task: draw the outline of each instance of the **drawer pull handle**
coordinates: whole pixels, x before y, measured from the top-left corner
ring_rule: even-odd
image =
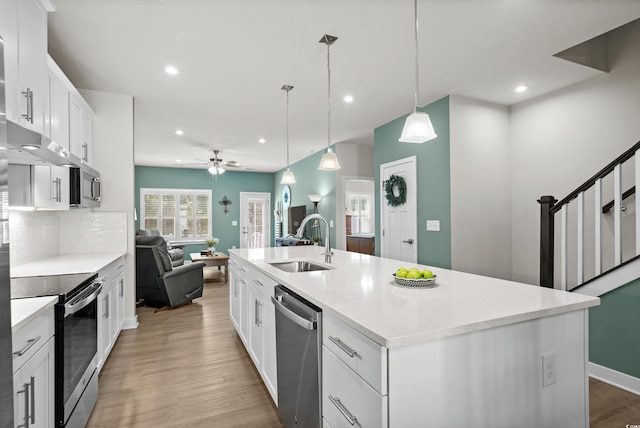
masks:
[[[351,414],[341,402],[339,398],[334,398],[333,396],[329,395],[330,400],[337,408],[352,426],[357,422],[357,418]]]
[[[254,282],[258,284],[260,286],[264,286],[264,285],[261,281],[257,280],[254,279]]]
[[[342,350],[346,353],[352,358],[353,358],[357,355],[358,355],[357,351],[351,348],[343,342],[342,342],[340,338],[338,337],[329,336],[329,339],[333,342]]]
[[[18,357],[23,355],[34,345],[41,339],[41,336],[37,336],[36,338],[28,340],[26,345],[23,349],[19,351],[13,352],[14,355],[18,356]]]

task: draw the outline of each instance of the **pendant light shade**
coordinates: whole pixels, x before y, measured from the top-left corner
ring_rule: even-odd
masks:
[[[224,173],[225,171],[226,170],[218,165],[215,165],[208,168],[208,172],[212,175],[220,175]]]
[[[407,117],[399,142],[414,143],[423,143],[437,137],[434,130],[429,117],[425,112],[415,112]]]
[[[282,176],[280,184],[295,184],[296,180],[293,173],[290,169],[289,156],[289,93],[294,87],[290,85],[283,85],[281,89],[286,91],[286,137],[287,159],[287,169]]]
[[[295,177],[292,171],[288,168],[287,168],[282,177],[280,184],[295,184],[296,182]]]
[[[415,90],[414,101],[415,101],[413,113],[407,117],[401,136],[399,139],[400,142],[414,143],[423,143],[437,137],[429,117],[426,113],[417,111],[419,94],[418,43],[418,23],[417,0],[414,0],[414,13],[415,25],[414,29],[415,55]]]
[[[319,41],[321,43],[325,43],[327,47],[327,58],[328,92],[328,129],[327,152],[322,156],[318,170],[329,171],[334,171],[341,168],[336,155],[331,148],[331,90],[330,67],[330,47],[337,39],[337,37],[325,34]]]

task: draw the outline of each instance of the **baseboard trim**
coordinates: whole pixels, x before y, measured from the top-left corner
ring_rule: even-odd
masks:
[[[132,329],[136,329],[138,326],[138,318],[136,314],[133,318],[126,318],[124,321],[122,328],[124,330]]]
[[[640,379],[612,369],[590,362],[587,365],[589,376],[622,389],[640,396]]]

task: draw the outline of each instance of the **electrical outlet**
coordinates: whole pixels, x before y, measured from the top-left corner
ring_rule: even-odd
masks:
[[[555,351],[550,351],[542,354],[543,376],[543,387],[546,387],[555,383],[556,383],[556,356]]]
[[[235,220],[232,221],[232,226],[237,226],[238,224],[239,223]]]
[[[330,228],[333,228],[334,227],[333,220],[330,220],[329,222]]]

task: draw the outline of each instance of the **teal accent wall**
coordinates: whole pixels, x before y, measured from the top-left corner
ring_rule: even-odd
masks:
[[[640,379],[640,342],[637,328],[640,324],[640,278],[601,296],[601,305],[589,309],[589,361],[598,364]]]
[[[380,165],[389,162],[416,155],[418,189],[417,193],[418,263],[451,269],[451,217],[450,170],[449,97],[444,97],[418,110],[428,113],[438,138],[422,144],[402,143],[398,141],[403,128],[406,115],[374,129],[374,157],[376,212],[376,255],[380,256],[380,206],[379,202],[385,195],[381,192],[380,175]],[[440,232],[426,232],[426,219],[433,220],[440,220]]]
[[[335,249],[336,235],[335,229],[336,217],[336,173],[332,171],[319,171],[318,167],[322,156],[326,150],[321,150],[289,166],[296,179],[296,183],[289,185],[291,192],[291,206],[306,205],[308,214],[313,213],[313,204],[307,195],[316,194],[323,196],[318,205],[318,212],[329,221],[333,220],[334,226],[331,230],[331,246]],[[273,190],[275,197],[273,201],[282,200],[282,193],[284,186],[279,183],[286,168],[274,173],[274,185]],[[288,219],[286,211],[283,216],[283,226],[282,231],[283,237],[296,232],[288,230]],[[321,229],[324,243],[324,226],[321,224]],[[336,150],[335,145],[331,149]],[[340,160],[338,151],[338,159]]]
[[[272,215],[274,199],[273,188],[273,173],[267,173],[227,171],[216,179],[207,170],[182,168],[167,168],[140,166],[135,166],[135,205],[138,213],[140,213],[140,188],[212,189],[212,234],[220,239],[220,243],[215,248],[226,253],[233,246],[239,247],[240,226],[232,226],[232,220],[239,224],[240,204],[240,192],[263,192],[270,193],[272,206],[269,211],[269,215]],[[206,248],[205,244],[198,245],[186,245],[185,254],[192,252],[198,252]],[[218,202],[225,196],[233,202],[228,207],[228,215],[224,215],[223,208]],[[140,227],[139,221],[136,221],[136,230]]]

